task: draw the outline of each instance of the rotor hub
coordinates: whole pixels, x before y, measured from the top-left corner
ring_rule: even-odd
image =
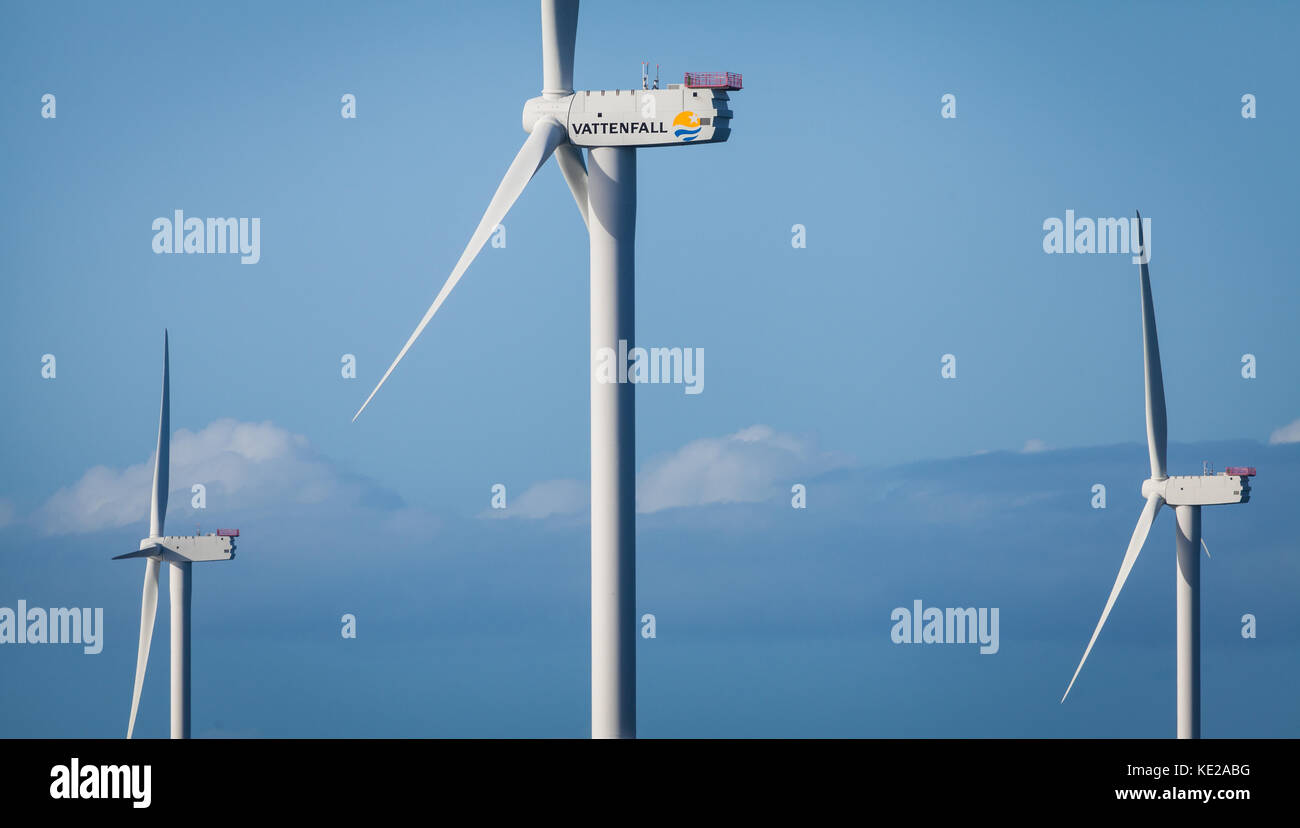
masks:
[[[1142,483],[1141,489],[1141,493],[1144,498],[1150,498],[1153,493],[1163,497],[1167,482],[1167,478],[1163,480],[1155,480],[1149,478]]]
[[[537,122],[545,117],[551,117],[567,128],[569,111],[572,103],[573,94],[557,98],[552,98],[545,96],[541,96],[530,99],[524,105],[522,116],[522,123],[524,131],[531,134]]]

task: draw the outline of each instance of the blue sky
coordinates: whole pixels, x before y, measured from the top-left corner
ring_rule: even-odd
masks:
[[[1139,509],[1144,465],[1138,275],[1127,254],[1045,255],[1042,224],[1047,217],[1148,215],[1153,222],[1151,269],[1170,414],[1171,471],[1195,473],[1201,461],[1256,463],[1262,472],[1249,506],[1206,510],[1204,735],[1300,735],[1300,715],[1282,689],[1296,682],[1295,535],[1282,529],[1300,468],[1296,317],[1300,296],[1292,262],[1297,11],[1281,3],[1210,7],[1098,4],[1076,15],[1009,4],[658,4],[642,15],[589,3],[579,19],[576,86],[633,87],[644,59],[675,81],[686,70],[744,72],[727,144],[639,154],[637,337],[642,344],[705,349],[706,392],[667,385],[638,388],[639,605],[658,616],[659,638],[639,643],[640,731],[645,735],[1167,735],[1173,726],[1173,518],[1163,515],[1069,703],[1056,704],[1099,613]],[[196,571],[194,732],[199,735],[584,735],[587,727],[587,246],[578,214],[554,164],[540,172],[507,218],[507,247],[486,249],[364,416],[349,421],[440,287],[522,139],[520,108],[540,87],[538,14],[534,3],[178,9],[171,5],[12,7],[0,35],[5,197],[0,200],[0,382],[10,393],[0,420],[0,605],[104,606],[107,643],[96,657],[65,647],[1,647],[0,735],[115,735],[125,727],[134,659],[141,567],[108,560],[145,534],[163,326],[172,338],[174,446],[170,529],[242,527],[238,560]],[[1001,652],[891,644],[889,611],[918,597],[929,605],[1002,607]],[[260,216],[262,259],[153,254],[151,221],[178,208],[193,216]],[[165,626],[160,620],[139,732],[165,733]],[[509,488],[510,519],[490,517],[490,486]],[[189,480],[209,482],[208,509],[189,509]],[[358,640],[338,638],[340,613],[358,614]],[[809,485],[809,509],[788,507],[793,482]],[[1259,638],[1241,639],[1239,617],[1259,616]],[[358,118],[339,118],[341,94],[357,95]],[[342,354],[356,354],[358,379],[340,377]],[[1088,505],[1096,482],[1108,486],[1108,509]],[[957,355],[957,379],[939,378],[944,353]],[[57,95],[57,119],[39,117],[44,93]],[[939,117],[944,93],[957,96],[957,119]],[[1258,118],[1240,117],[1244,93],[1257,96]],[[57,379],[40,377],[44,353],[57,356]],[[790,247],[793,224],[807,227],[807,249]],[[1257,378],[1240,376],[1245,353],[1257,357]]]

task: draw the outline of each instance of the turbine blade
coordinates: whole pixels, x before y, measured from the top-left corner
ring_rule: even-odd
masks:
[[[556,158],[562,173],[579,208],[584,224],[589,226],[588,217],[588,177],[586,165],[580,148],[566,141],[556,149]]]
[[[1166,478],[1167,440],[1167,421],[1164,389],[1151,287],[1147,262],[1147,252],[1140,213],[1137,213],[1140,255],[1140,280],[1143,320],[1143,340],[1145,379],[1145,401],[1147,432],[1152,479],[1159,480]]]
[[[1061,700],[1062,704],[1068,695],[1100,633],[1131,570],[1142,549],[1156,514],[1162,502],[1159,494],[1153,494],[1148,499],[1135,528],[1115,582],[1102,614],[1079,664]]]
[[[150,537],[162,537],[166,512],[169,486],[169,443],[170,437],[169,408],[169,345],[167,332],[165,329],[164,350],[164,359],[159,429],[153,481],[150,522]]]
[[[141,623],[136,671],[127,738],[132,738],[149,654],[156,613],[160,562],[154,559],[146,560],[146,568],[142,598]]]
[[[539,120],[504,176],[477,228],[453,270],[422,319],[382,378],[353,418],[354,423],[403,358],[478,254],[495,228],[503,219],[538,169],[551,155],[566,135],[566,129],[553,117]]]
[[[1207,556],[1207,558],[1211,558],[1210,551],[1209,553],[1208,547],[1205,543],[1203,537],[1201,542]]]
[[[166,550],[160,545],[156,544],[149,547],[113,557],[112,560],[119,560],[154,556],[163,554]]]
[[[543,95],[563,96],[573,93],[573,68],[579,0],[541,0],[542,45],[543,53]]]

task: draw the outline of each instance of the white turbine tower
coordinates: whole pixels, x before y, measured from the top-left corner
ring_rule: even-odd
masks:
[[[543,94],[524,103],[523,128],[529,135],[501,182],[462,255],[426,313],[353,420],[364,410],[435,314],[538,169],[554,153],[579,209],[590,236],[591,466],[592,737],[627,738],[635,737],[635,513],[633,384],[625,382],[606,383],[594,369],[598,353],[630,353],[634,339],[634,245],[636,214],[636,147],[694,145],[726,141],[731,129],[727,91],[741,88],[741,76],[730,73],[687,75],[686,82],[662,89],[574,91],[572,83],[578,0],[542,0]],[[590,148],[586,164],[580,148]]]
[[[1157,512],[1163,504],[1173,507],[1176,513],[1177,683],[1177,738],[1200,738],[1200,585],[1201,506],[1248,502],[1254,467],[1228,467],[1226,473],[1168,477],[1166,472],[1167,442],[1166,406],[1145,243],[1139,212],[1138,219],[1141,306],[1143,318],[1146,418],[1151,475],[1140,487],[1146,500],[1101,617],[1061,701],[1065,701],[1102,629],[1131,570],[1142,549]]]
[[[139,645],[127,739],[132,738],[148,659],[157,606],[160,562],[167,561],[170,569],[169,594],[171,625],[171,709],[170,736],[177,739],[190,737],[190,606],[192,593],[191,564],[196,561],[229,560],[234,557],[234,538],[238,537],[238,530],[219,530],[215,535],[197,536],[163,536],[168,497],[170,425],[169,420],[169,369],[168,336],[165,332],[161,406],[151,503],[149,536],[141,540],[137,551],[113,557],[113,559],[146,558],[146,566],[143,590]]]

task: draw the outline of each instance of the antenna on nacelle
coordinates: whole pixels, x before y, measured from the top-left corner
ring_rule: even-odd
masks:
[[[641,78],[642,82],[642,90],[652,89],[657,90],[661,87],[659,78],[660,72],[660,65],[656,63],[656,71],[652,86],[649,80],[648,69],[648,62],[642,62]]]

